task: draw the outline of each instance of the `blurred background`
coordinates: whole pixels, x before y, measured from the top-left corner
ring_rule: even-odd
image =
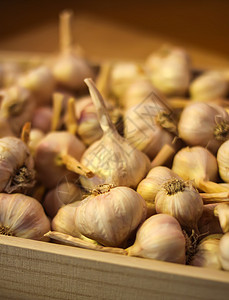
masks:
[[[108,1],[102,0],[92,1],[86,0],[82,1],[64,0],[49,1],[27,0],[2,0],[0,14],[1,25],[0,30],[0,50],[3,56],[6,51],[53,53],[59,50],[58,37],[58,15],[64,9],[71,9],[75,12],[74,27],[74,34],[75,42],[82,47],[88,57],[95,61],[99,61],[112,58],[130,60],[134,59],[141,60],[165,43],[175,44],[184,47],[191,54],[195,65],[201,66],[220,67],[229,66],[229,19],[228,15],[229,9],[229,0],[201,0],[184,1],[180,0],[136,1]]]

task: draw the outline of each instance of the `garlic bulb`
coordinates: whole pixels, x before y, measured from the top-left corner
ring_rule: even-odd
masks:
[[[55,86],[55,80],[51,70],[46,66],[44,66],[44,65],[30,71],[25,75],[21,77],[18,81],[19,85],[30,91],[36,100],[37,105],[45,105],[50,104],[51,100],[52,93],[54,92]]]
[[[145,78],[138,78],[132,82],[128,87],[125,92],[122,99],[119,100],[122,102],[122,106],[126,109],[128,109],[146,100],[149,95],[151,95],[152,91],[156,91],[149,79]]]
[[[185,180],[194,180],[197,187],[202,190],[208,193],[227,192],[229,189],[212,181],[217,181],[218,177],[218,168],[216,159],[213,154],[206,149],[202,147],[197,146],[195,147],[188,147],[184,148],[177,152],[174,158],[173,163],[172,170]]]
[[[229,183],[229,165],[228,161],[229,149],[229,141],[225,141],[219,148],[217,154],[217,159],[219,170],[220,177],[224,180],[224,181]]]
[[[190,146],[195,146],[199,145],[207,148],[214,153],[216,153],[219,147],[223,142],[229,138],[229,116],[225,109],[217,105],[210,105],[206,103],[198,102],[187,106],[182,112],[178,126],[179,136],[181,138]]]
[[[74,217],[77,208],[81,203],[81,201],[75,201],[75,202],[65,205],[60,208],[55,216],[52,221],[52,229],[59,232],[63,233],[68,234],[74,237],[81,237],[81,235],[77,228],[75,224]]]
[[[11,194],[13,195],[5,194],[0,194],[0,208],[1,206],[0,215],[0,234],[7,235],[15,236],[37,240],[42,240],[44,234],[50,230],[50,222],[45,214],[41,204],[36,200],[30,197],[26,196],[22,194]]]
[[[62,52],[59,57],[53,68],[53,74],[55,79],[62,87],[77,90],[84,88],[83,80],[87,77],[93,77],[93,72],[87,61],[78,55],[73,51],[72,31],[73,13],[70,11],[63,11],[60,16],[60,38],[61,50]]]
[[[191,77],[190,60],[186,52],[182,49],[171,47],[164,46],[160,49],[149,57],[146,62],[146,68],[152,81],[153,85],[166,95],[169,96],[181,96],[185,94],[188,90],[189,84]]]
[[[109,185],[98,186],[92,193],[92,195],[83,200],[80,206],[77,207],[75,215],[75,223],[80,233],[106,246],[113,246],[111,247],[121,246],[123,242],[127,240],[141,222],[145,221],[146,215],[146,205],[144,199],[135,191],[127,187],[113,187]]]
[[[221,269],[221,264],[219,260],[219,247],[220,239],[223,235],[208,235],[207,237],[200,241],[200,242],[197,248],[196,253],[192,258],[189,264],[195,266],[211,268],[216,269]]]
[[[110,72],[110,89],[111,94],[117,98],[118,99],[121,99],[124,95],[130,84],[132,84],[136,79],[140,79],[145,77],[144,71],[141,65],[139,64],[134,63],[130,62],[120,62],[122,63],[117,63],[112,66],[112,68]],[[120,100],[119,101],[120,106],[122,106],[123,102],[124,101]]]
[[[177,219],[181,226],[190,231],[194,229],[198,233],[197,223],[201,216],[203,211],[203,202],[201,197],[198,192],[193,186],[190,182],[185,182],[180,179],[174,179],[174,178],[165,182],[157,193],[155,198],[156,210],[157,213],[169,214]]]
[[[207,101],[214,100],[214,99],[226,96],[226,95],[228,91],[228,84],[226,78],[220,72],[214,71],[209,71],[204,73],[198,77],[191,83],[190,88],[190,92],[191,96],[193,99],[197,99],[199,101]]]
[[[52,132],[46,135],[40,142],[37,146],[35,154],[35,162],[39,180],[44,184],[44,186],[50,189],[56,187],[60,182],[65,180],[66,175],[69,181],[75,181],[79,176],[72,172],[74,170],[67,171],[66,166],[73,167],[73,160],[69,161],[69,156],[77,160],[81,158],[82,155],[85,150],[85,147],[81,141],[76,137],[72,134],[63,131],[61,132]],[[67,162],[65,163],[61,161],[66,158]]]
[[[171,145],[174,139],[174,134],[176,134],[176,126],[175,122],[172,117],[171,111],[169,111],[167,107],[164,106],[160,99],[159,94],[153,94],[143,102],[137,105],[132,107],[124,113],[124,135],[127,140],[136,148],[142,151],[149,156],[150,159],[154,158],[161,148],[166,144]]]
[[[218,204],[214,210],[215,217],[216,216],[218,216],[220,224],[221,227],[224,233],[229,232],[229,204],[223,203],[219,204]]]
[[[45,135],[41,130],[37,129],[31,129],[29,136],[29,140],[28,145],[30,152],[32,155],[33,156],[35,155],[36,149],[39,143],[44,137]]]
[[[69,182],[63,182],[60,184],[55,188],[49,191],[46,195],[43,204],[43,206],[48,216],[52,218],[56,215],[59,209],[63,206],[82,199],[82,191],[80,187],[73,183]]]
[[[198,228],[201,235],[218,234],[222,234],[222,230],[220,226],[219,220],[214,214],[214,210],[218,204],[216,203],[212,203],[214,204],[207,204],[203,206],[203,212],[198,222]]]
[[[9,123],[13,132],[17,135],[19,135],[24,124],[27,122],[31,121],[34,110],[35,110],[36,104],[35,100],[29,91],[19,86],[12,86],[3,92],[3,99],[1,105],[1,116],[6,119]]]
[[[29,150],[25,143],[21,140],[15,137],[6,137],[0,139],[0,192],[5,192],[9,193],[16,192],[26,192],[28,188],[33,187],[35,183],[35,179],[34,162]]]
[[[155,214],[156,210],[155,209],[155,198],[162,185],[162,184],[171,179],[174,178],[180,179],[180,177],[171,170],[169,168],[161,166],[157,166],[159,167],[152,168],[147,175],[145,179],[142,180],[139,184],[137,188],[137,192],[143,197],[146,202],[149,215],[154,214]]]
[[[219,255],[221,264],[223,269],[229,271],[229,232],[225,234],[224,234],[220,241],[219,246],[219,250],[220,254]]]
[[[150,217],[140,227],[137,232],[136,239],[133,245],[127,249],[128,255],[132,256],[136,256],[170,262],[184,264],[186,259],[185,254],[185,249],[186,241],[180,226],[178,222],[174,217],[164,214],[159,214]]]
[[[44,132],[45,133],[49,132],[51,129],[51,123],[53,114],[52,109],[52,108],[47,106],[43,106],[38,108],[34,111],[32,121],[31,120],[32,127],[40,130]]]
[[[81,177],[81,183],[85,189],[92,189],[98,185],[98,184],[109,183],[113,184],[117,186],[123,185],[135,188],[139,182],[143,179],[150,167],[150,162],[147,156],[135,148],[119,135],[111,121],[107,111],[102,97],[91,79],[86,79],[85,81],[89,88],[90,93],[97,110],[98,115],[101,127],[104,133],[102,138],[91,145],[84,153],[81,160],[81,163],[90,169],[96,176],[90,179]]]

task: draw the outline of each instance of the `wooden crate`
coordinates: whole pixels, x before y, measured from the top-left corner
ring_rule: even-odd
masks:
[[[203,299],[210,300],[223,299],[228,300],[229,292],[229,272],[219,271],[208,269],[162,262],[140,258],[128,257],[116,254],[105,253],[61,245],[30,240],[14,237],[0,236],[0,263],[1,267],[0,278],[0,299],[35,300],[51,299],[55,300],[80,299],[95,299],[114,300],[128,299],[132,300],[163,299],[186,300]]]

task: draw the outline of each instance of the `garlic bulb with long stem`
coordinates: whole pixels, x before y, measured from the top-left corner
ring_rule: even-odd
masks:
[[[189,263],[191,265],[195,266],[211,268],[216,269],[221,269],[221,264],[219,260],[219,248],[220,238],[223,236],[219,234],[217,235],[208,235],[207,237],[200,241],[199,245],[197,247],[196,252]]]
[[[34,187],[35,182],[35,177],[34,162],[29,150],[26,144],[21,140],[15,137],[6,137],[0,139],[0,192],[14,193],[17,192],[26,192],[28,188]]]
[[[0,215],[0,234],[14,236],[31,239],[40,240],[44,239],[43,235],[50,230],[50,222],[44,212],[42,205],[36,200],[30,197],[26,196],[22,194],[11,194],[13,195],[5,194],[0,194],[0,208],[1,206]]]
[[[186,259],[185,252],[186,241],[180,226],[178,222],[174,217],[164,214],[159,214],[152,216],[145,221],[137,231],[136,239],[133,245],[127,249],[129,256],[136,256],[170,262],[184,264]]]
[[[77,185],[74,183],[66,181],[67,182],[63,182],[53,189],[48,192],[45,197],[43,202],[43,206],[48,216],[52,218],[56,215],[59,209],[64,206],[73,202],[78,201],[82,199],[83,193],[82,189]]]
[[[220,241],[219,246],[219,258],[223,269],[229,271],[229,232],[225,233],[227,234],[224,234]]]
[[[173,163],[172,170],[185,180],[194,180],[197,187],[205,192],[210,193],[224,192],[228,192],[228,188],[215,183],[218,179],[218,168],[216,159],[212,153],[206,149],[202,147],[197,146],[195,147],[188,147],[184,148],[177,152],[174,158]]]
[[[152,92],[146,100],[132,107],[124,113],[124,136],[133,146],[147,154],[152,160],[155,156],[165,144],[171,145],[177,132],[176,123],[172,115],[172,111],[168,108],[158,93]]]
[[[219,148],[217,154],[217,159],[219,170],[220,177],[226,182],[229,183],[229,164],[228,160],[229,150],[229,141],[225,141]]]
[[[183,139],[188,145],[193,146],[202,146],[207,148],[214,153],[216,153],[221,144],[229,138],[229,116],[225,109],[217,105],[212,105],[205,103],[198,102],[187,106],[181,114],[180,120],[178,125],[179,137]]]
[[[180,177],[171,170],[169,168],[161,166],[157,166],[159,167],[152,168],[144,179],[138,184],[137,191],[144,199],[145,200],[147,205],[148,215],[150,215],[155,214],[156,210],[155,209],[155,198],[161,187],[165,182],[173,178],[180,179],[182,179]]]
[[[56,80],[59,84],[65,88],[76,90],[82,89],[85,87],[83,83],[83,79],[87,77],[91,77],[94,75],[92,70],[88,63],[83,58],[76,54],[73,50],[73,40],[72,31],[73,15],[72,11],[63,11],[60,16],[60,39],[61,53],[59,58],[55,64],[53,69],[53,73]]]
[[[214,210],[215,217],[216,216],[218,216],[220,224],[221,227],[224,233],[229,232],[229,204],[223,203],[219,204],[218,204]]]
[[[23,126],[25,122],[31,121],[34,111],[36,107],[36,102],[34,98],[28,90],[23,88],[19,86],[13,86],[2,92],[3,98],[1,105],[1,109],[0,113],[2,117],[6,119],[9,123],[11,128],[15,135],[19,135]]]
[[[53,188],[67,177],[70,181],[74,181],[78,178],[78,174],[91,177],[92,173],[86,168],[78,162],[85,150],[85,146],[77,137],[70,133],[63,131],[58,132],[52,132],[48,134],[41,140],[37,146],[35,154],[35,160],[36,168],[38,175],[38,179],[48,188]]]
[[[182,227],[191,232],[193,230],[198,234],[198,228],[197,224],[202,214],[203,210],[203,202],[201,197],[198,192],[193,186],[191,182],[186,182],[181,179],[176,179],[174,178],[167,181],[163,184],[158,192],[155,197],[156,211],[158,213],[168,214],[176,218]]]
[[[197,99],[199,101],[208,101],[216,99],[222,97],[226,96],[229,86],[227,81],[225,77],[221,72],[213,71],[209,71],[204,73],[195,79],[190,85],[190,92],[191,96],[193,99]]]
[[[127,187],[113,187],[110,185],[101,185],[92,191],[92,195],[83,200],[81,204],[77,207],[75,215],[75,223],[80,233],[102,244],[102,245],[115,247],[120,246],[128,239],[141,222],[145,221],[146,215],[146,204],[143,198],[136,192],[132,189]]]
[[[154,53],[147,59],[146,63],[146,67],[149,76],[154,86],[166,95],[171,96],[178,96],[183,95],[188,91],[189,84],[191,77],[190,60],[186,52],[182,49],[177,48],[173,47],[169,47],[165,45],[155,53]]]
[[[81,178],[81,182],[84,188],[89,189],[94,188],[97,184],[109,183],[118,186],[122,185],[135,188],[139,182],[143,179],[150,167],[150,162],[147,156],[143,153],[136,149],[123,138],[118,133],[110,119],[102,97],[91,79],[86,79],[85,81],[88,86],[93,102],[96,107],[101,127],[104,133],[102,138],[91,145],[84,153],[81,160],[81,163],[90,169],[96,176],[90,179]]]

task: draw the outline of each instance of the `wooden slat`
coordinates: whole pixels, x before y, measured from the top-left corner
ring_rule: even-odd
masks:
[[[228,299],[229,289],[229,273],[226,272],[167,263],[145,259],[129,257],[107,253],[103,253],[66,246],[11,237],[0,236],[0,299],[62,299],[132,299],[130,300],[148,299]]]

